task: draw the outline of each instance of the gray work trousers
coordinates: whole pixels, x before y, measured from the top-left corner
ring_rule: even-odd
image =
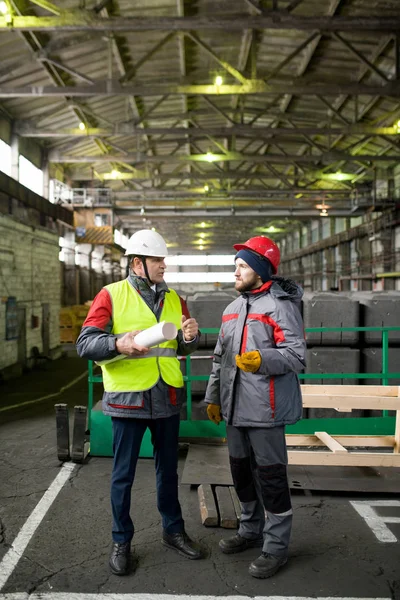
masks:
[[[244,538],[253,539],[263,536],[263,552],[277,556],[287,555],[291,531],[293,514],[287,477],[287,465],[288,461],[284,427],[263,428],[249,427],[238,427],[227,425],[227,437],[231,471],[235,488],[241,504],[241,515],[238,533]]]

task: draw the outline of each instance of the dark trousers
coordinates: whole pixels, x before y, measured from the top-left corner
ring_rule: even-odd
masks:
[[[130,516],[131,494],[142,439],[147,427],[151,430],[154,452],[157,492],[157,505],[162,518],[163,529],[170,534],[184,531],[184,523],[178,496],[178,477],[177,473],[178,453],[179,414],[166,418],[154,419],[112,418],[114,459],[111,483],[111,501],[113,520],[112,538],[114,542],[122,543],[131,541],[134,533],[134,525]]]
[[[238,533],[245,538],[251,539],[264,536],[263,552],[274,555],[287,555],[292,525],[292,508],[287,475],[287,465],[288,461],[284,427],[263,428],[249,427],[236,427],[227,425],[227,436],[231,471],[235,489],[240,500],[242,509],[239,529]]]

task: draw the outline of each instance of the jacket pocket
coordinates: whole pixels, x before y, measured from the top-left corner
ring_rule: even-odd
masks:
[[[144,408],[144,397],[142,392],[132,393],[109,392],[107,395],[107,405],[112,408],[117,409],[135,410]]]

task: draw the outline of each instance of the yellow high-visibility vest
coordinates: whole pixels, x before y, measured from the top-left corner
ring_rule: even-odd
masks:
[[[179,388],[183,386],[183,379],[176,353],[178,344],[176,339],[162,343],[151,350],[145,357],[127,357],[121,360],[102,365],[104,391],[111,392],[136,392],[151,389],[161,377],[166,384]],[[126,279],[106,286],[112,300],[113,312],[112,316],[113,324],[112,333],[116,335],[137,330],[144,330],[158,323],[155,315],[133,286]],[[174,290],[170,290],[165,296],[161,314],[160,321],[173,322],[177,328],[181,328],[182,307],[179,296]]]

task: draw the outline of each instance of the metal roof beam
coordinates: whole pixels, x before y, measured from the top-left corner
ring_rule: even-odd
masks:
[[[155,216],[159,218],[165,217],[169,219],[172,217],[194,217],[203,218],[224,217],[234,215],[248,217],[254,216],[259,217],[318,217],[319,211],[316,209],[274,208],[256,209],[252,210],[247,207],[216,208],[192,209],[179,209],[175,206],[159,208],[151,208],[145,205],[145,210],[146,214]],[[355,216],[364,211],[360,210],[352,211],[350,207],[346,209],[329,209],[329,217],[336,217]],[[143,207],[139,202],[138,205],[125,208],[118,207],[115,212],[120,215],[124,209],[133,216],[136,212],[142,216],[141,211]]]
[[[350,95],[367,95],[400,97],[400,81],[391,81],[384,85],[368,85],[356,83],[328,83],[310,82],[301,77],[290,81],[271,84],[265,83],[261,80],[248,80],[244,85],[200,85],[154,84],[141,84],[122,86],[116,80],[97,81],[94,85],[82,86],[66,86],[61,89],[53,86],[26,86],[18,87],[0,86],[0,98],[35,97],[49,97],[66,96],[70,97],[117,96],[160,96],[168,94],[209,95],[255,94],[264,95],[279,95],[286,94],[311,96],[316,95],[326,96],[343,94]]]
[[[241,83],[244,84],[247,82],[247,78],[240,72],[229,63],[227,61],[223,60],[217,56],[211,48],[206,44],[196,35],[191,32],[185,32],[185,35],[190,38],[193,42],[201,48],[208,54],[230,74]]]
[[[299,5],[304,1],[302,0],[292,0],[292,1],[284,10],[289,13],[292,11]]]
[[[309,154],[300,156],[296,154],[292,155],[287,154],[283,155],[268,154],[264,155],[244,154],[237,152],[228,152],[227,150],[226,154],[203,154],[201,153],[188,156],[175,156],[165,155],[149,156],[141,154],[130,154],[123,157],[125,163],[164,162],[169,163],[175,163],[191,161],[195,161],[213,163],[228,161],[243,161],[251,163],[261,163],[286,164],[292,162],[308,164],[315,164],[328,161],[338,161],[343,160],[347,162],[368,161],[373,162],[377,161],[394,162],[398,162],[398,155],[392,155],[379,156],[375,155],[358,155],[356,156],[339,151],[331,151],[316,155]],[[61,155],[54,150],[49,152],[49,161],[60,163],[89,163],[119,161],[121,157],[109,155],[85,156],[79,156]]]
[[[203,30],[241,31],[245,29],[300,30],[305,31],[315,30],[326,31],[374,31],[397,32],[400,28],[400,19],[398,11],[391,16],[336,16],[331,18],[323,16],[299,16],[286,13],[282,11],[259,15],[249,15],[245,13],[241,13],[226,15],[171,17],[110,17],[106,19],[100,18],[91,12],[83,11],[66,12],[54,17],[44,17],[11,15],[11,19],[4,16],[0,16],[0,30],[41,31],[85,31],[90,30],[114,32],[155,31],[188,31]]]
[[[349,42],[337,33],[333,31],[333,37],[341,43],[345,47],[354,55],[364,64],[371,70],[385,81],[388,81],[388,77],[377,67],[370,61],[358,50]]]
[[[297,187],[288,189],[284,188],[276,188],[268,187],[268,194],[275,196],[289,196],[293,199],[295,194],[304,193],[310,196],[320,196],[322,190],[325,195],[333,196],[335,200],[341,201],[342,199],[349,200],[349,195],[347,190],[328,189],[323,190],[319,189]],[[263,189],[259,188],[240,190],[231,191],[229,195],[238,196],[260,196],[262,193],[266,197]],[[139,191],[134,191],[130,192],[126,190],[119,190],[114,193],[117,198],[124,198],[141,197],[144,195]],[[162,191],[160,195],[169,196],[174,195],[177,197],[187,197],[188,192],[184,190]],[[154,199],[158,197],[158,190],[153,188],[149,188],[144,192],[146,197],[150,198],[154,195]],[[204,197],[204,193],[200,193],[194,194],[190,194],[197,199],[200,197]],[[202,181],[200,173],[197,177]]]
[[[56,15],[56,16],[60,16],[61,15],[63,11],[57,6],[51,3],[46,0],[31,0],[32,3]]]
[[[147,53],[136,63],[126,71],[125,75],[120,78],[120,82],[123,83],[127,81],[130,81],[140,67],[156,54],[162,47],[176,35],[176,31],[171,33],[169,33],[160,41]]]

